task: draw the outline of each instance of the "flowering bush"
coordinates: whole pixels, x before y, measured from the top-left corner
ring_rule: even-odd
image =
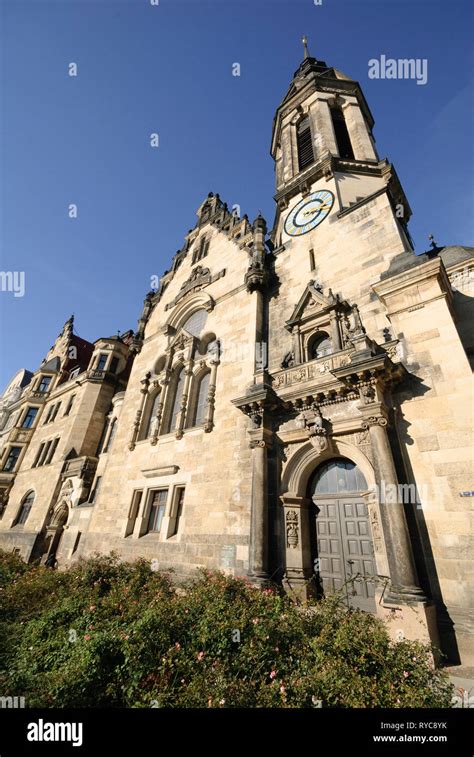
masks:
[[[372,615],[345,609],[337,596],[320,601],[303,611],[276,590],[257,590],[241,579],[230,578],[216,572],[202,571],[177,591],[168,575],[153,571],[147,562],[121,563],[115,556],[97,557],[60,572],[40,567],[26,566],[16,558],[0,553],[0,689],[3,695],[24,696],[28,707],[77,707],[100,706],[157,707],[450,707],[451,687],[445,674],[430,667],[430,649],[414,641],[391,642],[383,624]]]

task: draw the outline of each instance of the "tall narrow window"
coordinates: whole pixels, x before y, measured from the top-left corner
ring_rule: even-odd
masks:
[[[42,376],[39,383],[37,390],[38,391],[42,393],[46,393],[49,389],[50,384],[52,380],[52,376]]]
[[[64,414],[64,416],[68,416],[70,414],[74,401],[76,395],[72,395],[69,400],[65,411]]]
[[[354,159],[354,155],[343,111],[337,106],[330,107],[330,110],[339,156],[344,159]]]
[[[170,526],[169,537],[176,535],[178,533],[180,521],[182,514],[184,503],[185,487],[178,487],[175,491],[175,499],[172,518],[172,522]]]
[[[59,437],[52,440],[52,442],[49,450],[49,454],[45,457],[44,464],[49,464],[51,463],[55,453],[57,447],[59,442]]]
[[[38,450],[37,454],[32,467],[36,467],[39,465],[39,461],[42,456],[43,451],[45,446],[45,442],[42,442]]]
[[[114,418],[111,424],[110,431],[105,445],[103,451],[105,454],[109,450],[113,441],[116,432],[117,424],[117,420],[118,419]]]
[[[210,371],[201,377],[199,384],[196,401],[196,408],[194,422],[192,425],[198,426],[204,424],[206,417],[206,411],[209,391],[210,375]]]
[[[152,491],[150,494],[150,508],[147,532],[160,532],[165,509],[168,490],[166,489]]]
[[[21,447],[11,447],[4,466],[3,469],[6,472],[12,472],[14,469],[18,460],[19,456],[21,452]]]
[[[22,428],[31,428],[33,425],[38,412],[38,407],[29,407],[23,420]]]
[[[58,413],[61,403],[58,403],[54,406],[53,411],[51,417],[51,422],[55,422],[54,421]]]
[[[47,458],[48,458],[50,449],[52,444],[52,440],[48,440],[45,444],[42,455],[41,456],[38,463],[38,467],[44,465]]]
[[[179,411],[180,411],[182,397],[183,393],[184,383],[184,368],[181,368],[178,375],[176,383],[175,388],[173,403],[168,424],[168,433],[174,431]]]
[[[193,264],[198,261],[207,256],[210,242],[206,237],[202,237],[200,241],[199,247],[194,251],[192,263]]]
[[[105,366],[107,362],[108,356],[107,354],[100,354],[98,358],[97,363],[96,370],[100,371],[105,370]]]
[[[314,162],[314,157],[309,117],[305,117],[298,123],[296,131],[299,169],[300,171],[310,165]]]
[[[140,506],[142,499],[143,494],[143,490],[135,490],[133,494],[126,527],[125,533],[125,537],[126,537],[133,533]]]
[[[30,511],[35,499],[35,493],[31,490],[24,498],[21,505],[20,509],[13,525],[19,525],[25,523],[29,515]]]

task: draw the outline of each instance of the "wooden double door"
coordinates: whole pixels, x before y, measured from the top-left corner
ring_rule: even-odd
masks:
[[[324,595],[334,593],[342,589],[342,595],[350,606],[371,612],[375,612],[375,583],[372,579],[376,574],[372,537],[366,501],[358,495],[351,494],[346,496],[336,495],[313,495],[312,537],[315,573],[321,590]]]

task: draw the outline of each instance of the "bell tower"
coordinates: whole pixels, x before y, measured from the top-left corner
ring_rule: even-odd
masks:
[[[334,194],[334,207],[340,214],[380,191],[386,191],[393,209],[394,217],[404,249],[411,249],[411,242],[407,229],[411,211],[393,166],[385,159],[379,159],[373,135],[374,120],[359,83],[333,67],[309,54],[307,39],[303,36],[304,58],[294,75],[289,89],[276,111],[273,126],[271,152],[275,162],[277,217],[273,235],[274,244],[278,248],[284,241],[283,225],[277,223],[298,196],[300,200],[308,195],[318,186],[332,182],[332,187],[325,187]],[[309,207],[306,215],[299,219],[300,224],[311,216]]]
[[[309,55],[307,38],[303,37],[304,56],[274,117],[271,150],[275,163],[276,185],[276,214],[270,237],[273,256],[274,281],[278,295],[269,297],[269,322],[283,327],[270,329],[269,342],[269,371],[280,369],[283,358],[293,350],[286,323],[309,283],[327,296],[329,291],[352,306],[357,305],[367,334],[378,343],[383,342],[390,324],[370,285],[384,276],[393,258],[405,252],[414,254],[407,226],[411,210],[393,165],[378,155],[373,134],[374,119],[359,83],[325,62]]]

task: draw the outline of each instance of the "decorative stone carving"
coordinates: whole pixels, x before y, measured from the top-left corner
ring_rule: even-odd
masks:
[[[189,293],[198,291],[212,283],[225,275],[226,270],[224,269],[214,275],[212,275],[209,268],[203,267],[202,265],[198,265],[192,270],[188,279],[182,284],[179,292],[173,300],[165,306],[165,310],[169,310],[177,304]]]
[[[361,425],[363,429],[368,429],[372,426],[378,425],[383,427],[387,426],[387,421],[384,417],[380,416],[371,416],[363,420]]]
[[[294,367],[295,363],[295,356],[294,351],[288,351],[290,352],[286,353],[281,363],[281,367],[285,369],[288,368]]]
[[[251,440],[249,444],[250,448],[253,449],[258,447],[260,448],[264,448],[268,445],[265,441],[261,440]]]
[[[374,547],[374,550],[379,553],[383,551],[383,545],[381,528],[377,512],[375,508],[371,507],[370,509],[369,507],[371,528]]]
[[[292,549],[296,549],[299,544],[299,525],[297,512],[294,510],[289,510],[286,514],[286,529],[287,547]]]
[[[360,392],[362,401],[366,405],[370,404],[375,403],[376,399],[376,392],[374,387],[370,385],[366,385],[361,387]]]
[[[355,434],[355,441],[356,445],[361,446],[366,445],[370,445],[370,439],[368,427],[362,431]]]

